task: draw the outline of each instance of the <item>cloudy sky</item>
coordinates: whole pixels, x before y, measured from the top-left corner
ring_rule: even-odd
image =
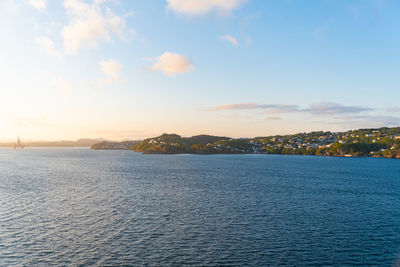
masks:
[[[202,133],[238,137],[248,137],[322,130],[338,131],[363,127],[400,126],[400,1],[394,0],[140,0],[0,0],[0,140],[13,140],[19,135],[28,140],[47,140],[103,137],[117,140],[143,138],[167,132],[187,136]]]

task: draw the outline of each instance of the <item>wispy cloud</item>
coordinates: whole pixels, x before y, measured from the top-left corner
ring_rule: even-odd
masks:
[[[168,76],[175,76],[178,74],[187,72],[195,69],[194,66],[191,61],[187,58],[176,53],[166,52],[165,51],[162,55],[154,59],[150,59],[155,62],[154,63],[150,68],[150,70],[158,72],[161,72]]]
[[[120,82],[122,81],[122,77],[121,75],[123,67],[123,65],[117,61],[115,60],[102,60],[100,63],[100,67],[102,71],[107,77],[105,81],[106,82],[110,82],[114,81],[116,82]]]
[[[255,103],[239,103],[237,104],[231,104],[221,105],[209,108],[208,110],[210,111],[227,110],[236,110],[251,109],[255,109],[260,108],[260,105]]]
[[[304,109],[304,111],[319,115],[326,115],[345,114],[355,114],[373,110],[372,108],[361,106],[346,106],[334,103],[324,102],[320,102],[322,103],[317,103],[311,104],[309,108],[308,109]]]
[[[268,104],[246,103],[240,103],[236,104],[229,104],[212,107],[208,109],[209,111],[230,110],[237,110],[256,109],[260,109],[264,110],[275,111],[274,113],[282,113],[287,112],[300,111],[300,107],[296,105],[290,105]]]
[[[167,9],[173,10],[174,12],[182,14],[189,16],[199,16],[204,15],[211,12],[217,12],[223,15],[230,14],[233,10],[237,8],[247,0],[167,0],[168,6],[167,4]]]
[[[391,116],[385,115],[365,115],[351,114],[349,115],[343,115],[335,116],[334,121],[324,121],[324,123],[329,124],[341,125],[346,128],[359,128],[366,127],[370,128],[379,127],[391,127],[400,125],[400,117]]]
[[[234,37],[230,35],[223,35],[218,37],[222,40],[225,40],[236,46],[240,45],[239,44],[238,40]]]
[[[313,103],[304,107],[297,105],[273,104],[260,104],[251,102],[249,103],[245,103],[229,104],[217,106],[206,109],[208,111],[216,112],[219,111],[237,111],[256,110],[261,111],[261,114],[268,115],[265,120],[270,121],[283,119],[279,116],[274,115],[279,114],[286,115],[291,114],[306,114],[314,118],[324,118],[320,121],[314,121],[317,123],[333,125],[339,126],[348,129],[367,127],[400,126],[400,117],[387,115],[387,112],[400,112],[400,107],[394,107],[384,110],[379,110],[363,106],[345,105],[327,102]]]
[[[60,59],[62,58],[62,53],[56,49],[53,40],[46,36],[41,36],[36,39],[36,43],[44,49],[48,54],[57,58]]]
[[[360,106],[346,106],[334,103],[324,102],[319,103],[312,103],[309,107],[303,108],[297,105],[266,104],[248,103],[230,104],[213,107],[208,109],[209,111],[230,110],[236,110],[257,109],[264,110],[268,113],[276,114],[283,113],[294,113],[298,112],[304,113],[304,112],[313,114],[314,115],[325,115],[348,114],[355,114],[373,110],[372,108]]]
[[[26,3],[38,10],[41,11],[45,10],[47,6],[47,1],[45,0],[25,0]]]

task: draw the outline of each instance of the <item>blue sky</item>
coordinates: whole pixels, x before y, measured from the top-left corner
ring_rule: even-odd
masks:
[[[338,131],[363,127],[398,126],[400,122],[399,94],[400,74],[400,2],[387,0],[342,1],[338,0],[285,0],[279,1],[243,0],[154,0],[150,1],[96,0],[92,1],[76,0],[53,1],[39,0],[0,0],[0,50],[2,81],[0,105],[0,140],[12,140],[19,134],[27,139],[74,139],[82,137],[101,137],[119,140],[141,138],[160,134],[164,132],[192,135],[204,133],[237,137],[246,137],[320,130]]]

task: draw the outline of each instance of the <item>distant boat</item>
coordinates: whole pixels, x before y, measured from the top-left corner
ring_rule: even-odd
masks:
[[[24,145],[21,144],[20,138],[18,135],[17,143],[13,146],[14,149],[21,148],[19,149],[24,149]]]

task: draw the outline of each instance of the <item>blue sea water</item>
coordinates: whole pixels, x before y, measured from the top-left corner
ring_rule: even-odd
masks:
[[[261,155],[145,155],[128,151],[124,154],[119,151],[94,151],[87,149],[35,149],[15,150],[1,149],[0,154],[0,266],[47,266],[51,265],[90,266],[152,265],[157,266],[182,265],[221,266],[357,266],[398,266],[400,261],[400,161],[388,159]]]

